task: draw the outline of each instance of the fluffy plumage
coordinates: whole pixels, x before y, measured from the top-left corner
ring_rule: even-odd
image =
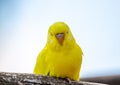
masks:
[[[37,58],[36,63],[34,70],[34,73],[37,74],[47,75],[63,78],[69,78],[73,80],[79,80],[79,76],[82,60],[82,51],[81,49],[76,42],[67,24],[63,22],[55,22],[55,23],[51,25],[48,31],[48,35],[47,42],[45,46],[41,52],[39,54]]]

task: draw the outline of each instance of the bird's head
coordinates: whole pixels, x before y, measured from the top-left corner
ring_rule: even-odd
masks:
[[[59,48],[64,47],[64,46],[73,44],[75,41],[70,30],[70,29],[66,23],[62,22],[56,22],[50,26],[48,32],[48,39],[47,44],[51,46],[52,47],[54,47],[57,48],[55,47]]]

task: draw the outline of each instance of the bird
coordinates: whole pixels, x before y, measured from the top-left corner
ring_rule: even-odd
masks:
[[[48,30],[47,41],[44,48],[42,50],[38,55],[36,61],[33,73],[36,74],[55,77],[62,78],[67,78],[71,80],[78,81],[80,80],[80,72],[81,68],[82,60],[83,53],[81,48],[76,42],[75,38],[73,36],[69,26],[64,22],[62,21],[58,21],[56,22],[55,22],[51,25],[50,26]]]

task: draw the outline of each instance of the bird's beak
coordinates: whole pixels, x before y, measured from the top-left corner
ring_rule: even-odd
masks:
[[[65,37],[64,33],[57,33],[56,36],[57,39],[60,44],[61,46],[64,40],[64,35]]]

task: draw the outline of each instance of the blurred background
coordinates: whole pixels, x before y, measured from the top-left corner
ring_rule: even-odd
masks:
[[[71,29],[72,32],[77,42],[81,47],[83,49],[83,53],[84,53],[82,66],[81,73],[81,78],[85,78],[103,76],[116,75],[120,75],[120,20],[120,4],[119,6],[120,1],[118,0],[0,0],[0,71],[10,72],[31,73],[33,72],[33,69],[35,64],[36,58],[38,54],[44,46],[46,42],[47,35],[47,31],[50,25],[55,22],[58,21],[63,21],[67,23]]]

